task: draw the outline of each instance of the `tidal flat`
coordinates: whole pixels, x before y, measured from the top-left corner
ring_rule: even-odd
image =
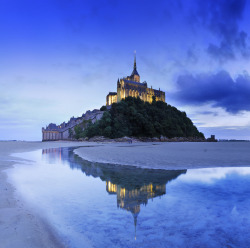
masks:
[[[119,143],[112,144],[73,142],[0,142],[1,150],[1,206],[1,243],[6,247],[34,247],[219,247],[248,247],[250,243],[250,236],[248,232],[250,225],[249,191],[250,185],[250,158],[249,153],[250,143],[137,143],[133,144]]]
[[[141,142],[132,144],[122,143],[111,143],[103,145],[84,147],[76,149],[75,153],[86,160],[95,162],[128,165],[142,168],[157,169],[185,169],[206,168],[232,166],[250,166],[250,142],[173,142]]]

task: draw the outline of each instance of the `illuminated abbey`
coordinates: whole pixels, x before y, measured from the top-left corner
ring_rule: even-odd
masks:
[[[121,79],[118,79],[117,84],[117,92],[109,92],[106,98],[106,105],[110,106],[114,103],[120,102],[123,99],[129,96],[134,97],[139,97],[141,100],[152,103],[154,95],[156,101],[161,101],[165,102],[165,92],[151,88],[148,88],[147,82],[140,82],[140,76],[137,71],[136,60],[136,55],[134,58],[134,67],[131,76],[128,76]],[[92,111],[88,111],[80,117],[77,118],[73,117],[66,123],[64,122],[59,125],[53,124],[55,123],[50,123],[46,128],[42,128],[42,141],[61,140],[72,140],[74,133],[74,128],[78,125],[84,122],[89,121],[94,123],[102,118],[103,113],[104,112],[96,109]]]
[[[140,97],[140,99],[146,102],[146,101],[151,103],[154,95],[156,100],[157,101],[161,101],[165,102],[165,92],[161,91],[160,89],[158,90],[150,88],[148,88],[147,82],[140,82],[140,76],[138,72],[137,71],[136,61],[136,57],[135,55],[134,62],[134,67],[131,76],[128,76],[121,79],[118,79],[117,84],[117,92],[109,92],[109,93],[106,98],[106,105],[109,106],[114,103],[120,102],[124,98],[129,96],[134,97]]]

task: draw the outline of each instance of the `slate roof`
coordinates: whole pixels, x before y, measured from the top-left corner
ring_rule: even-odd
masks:
[[[132,73],[131,76],[131,77],[135,75],[139,76],[139,73],[138,73],[136,68],[134,68]]]
[[[129,80],[125,79],[124,80],[123,78],[124,82],[133,84],[141,86],[144,86],[148,83],[142,83]]]
[[[109,95],[117,95],[117,92],[109,92],[108,96]]]

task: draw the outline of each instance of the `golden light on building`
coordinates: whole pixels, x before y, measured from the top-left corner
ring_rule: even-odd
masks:
[[[136,56],[135,55],[134,62],[134,67],[131,76],[128,76],[121,79],[118,79],[117,84],[117,92],[109,92],[109,93],[106,98],[106,105],[109,106],[113,104],[114,103],[119,102],[123,99],[130,96],[133,97],[138,97],[142,100],[151,103],[154,95],[156,101],[161,101],[165,102],[165,92],[161,91],[160,88],[157,90],[152,88],[148,88],[147,82],[140,82],[140,76],[138,72],[137,71],[136,60]]]
[[[109,180],[108,183],[106,180],[106,190],[110,193],[117,193],[117,185],[116,184],[112,184]]]
[[[120,196],[121,198],[125,197],[126,193],[126,189],[125,188],[121,188],[120,191]]]
[[[108,106],[112,105],[112,104],[117,102],[117,93],[115,92],[110,92],[107,97],[106,100],[106,105]]]
[[[117,195],[117,207],[124,209],[133,213],[139,213],[140,211],[140,204],[147,205],[148,200],[158,196],[164,195],[166,192],[166,186],[165,184],[161,185],[155,185],[151,183],[146,185],[143,185],[139,188],[127,189],[124,187],[119,186],[121,185],[114,184],[110,181],[106,181],[106,189],[108,193]]]

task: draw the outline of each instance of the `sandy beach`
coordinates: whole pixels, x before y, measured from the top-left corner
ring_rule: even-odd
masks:
[[[126,143],[109,143],[71,142],[15,142],[0,142],[0,188],[1,192],[0,205],[0,248],[35,247],[39,248],[46,247],[67,247],[60,240],[57,233],[51,228],[49,224],[31,209],[16,192],[15,187],[8,182],[6,170],[12,168],[12,165],[29,162],[21,158],[15,157],[15,153],[19,153],[33,151],[39,149],[76,146],[85,146],[75,150],[75,153],[86,160],[97,162],[136,166],[144,168],[165,169],[180,169],[201,168],[231,166],[250,166],[250,158],[249,154],[250,146],[250,142],[238,144],[233,142],[223,143],[137,143],[130,144]]]
[[[95,162],[117,164],[134,166],[143,168],[158,169],[167,169],[167,170],[204,168],[234,166],[250,166],[250,157],[249,153],[250,149],[250,142],[217,142],[213,143],[205,142],[157,142],[153,143],[149,142],[147,143],[135,143],[131,144],[125,143],[112,143],[100,146],[87,147],[75,149],[75,153],[86,160]]]

